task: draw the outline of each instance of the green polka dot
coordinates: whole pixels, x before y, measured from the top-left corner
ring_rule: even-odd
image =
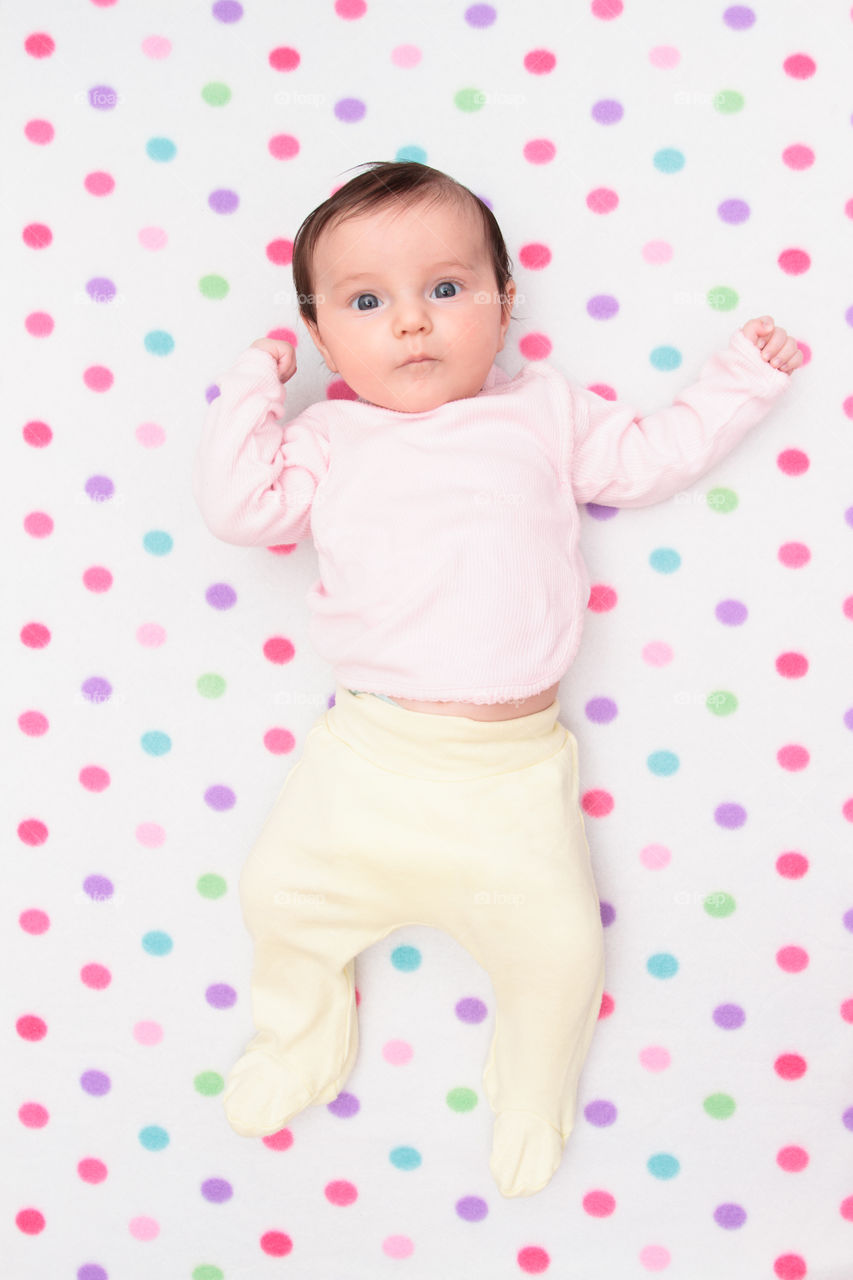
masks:
[[[214,1097],[223,1091],[225,1082],[223,1076],[217,1072],[210,1070],[198,1073],[194,1079],[194,1087],[197,1093],[206,1097]]]
[[[230,291],[230,286],[226,280],[220,276],[211,274],[200,279],[199,284],[199,291],[203,297],[213,300],[220,300],[227,296]]]
[[[460,1086],[449,1091],[445,1098],[449,1108],[457,1113],[468,1112],[474,1109],[479,1101],[476,1092],[469,1088]]]
[[[483,91],[475,88],[465,88],[458,91],[454,96],[454,105],[462,111],[471,112],[479,110],[484,106],[485,100],[485,95]]]
[[[200,1264],[193,1269],[191,1276],[191,1280],[224,1280],[224,1273],[222,1269],[213,1264]]]
[[[394,1167],[406,1171],[417,1168],[422,1164],[422,1158],[419,1152],[413,1147],[401,1146],[392,1150],[389,1157],[390,1161]]]
[[[735,900],[729,893],[722,891],[717,891],[708,895],[704,901],[704,909],[709,916],[716,918],[724,918],[732,914],[736,908]]]
[[[720,716],[732,714],[738,707],[738,698],[731,691],[719,690],[710,692],[706,700],[706,708],[714,714]]]
[[[706,501],[709,507],[717,513],[728,514],[738,506],[738,498],[735,492],[725,487],[716,487],[708,491],[706,495]]]
[[[704,1110],[710,1117],[721,1119],[729,1118],[735,1111],[735,1102],[730,1096],[721,1093],[710,1095],[705,1099],[704,1106]]]
[[[221,106],[226,104],[231,100],[232,94],[228,86],[220,82],[211,82],[202,87],[201,95],[204,102],[212,106]]]
[[[724,114],[733,114],[742,110],[744,105],[744,96],[738,91],[728,89],[718,91],[714,96],[714,107],[720,112]]]
[[[735,290],[728,286],[720,285],[709,290],[707,296],[708,305],[715,311],[724,312],[733,311],[739,304],[739,296]]]
[[[214,873],[208,873],[199,877],[196,888],[200,896],[212,900],[220,898],[227,892],[227,883],[221,875]]]
[[[200,695],[206,698],[218,698],[222,696],[226,689],[226,682],[222,676],[214,673],[207,673],[198,678],[196,687]]]

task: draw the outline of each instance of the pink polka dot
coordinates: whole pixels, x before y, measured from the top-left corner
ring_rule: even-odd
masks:
[[[650,844],[642,848],[639,855],[640,863],[647,869],[653,871],[663,869],[671,863],[671,852],[666,846],[659,844]]]
[[[519,343],[519,350],[526,359],[533,361],[547,358],[551,354],[552,344],[546,335],[541,333],[532,333],[524,336]]]
[[[613,796],[604,789],[593,789],[582,793],[581,803],[584,813],[591,817],[604,817],[609,815],[614,807]]]
[[[777,760],[780,766],[787,771],[798,772],[806,768],[810,759],[810,754],[806,748],[798,744],[789,744],[779,749],[777,753]]]
[[[107,770],[100,766],[91,765],[84,767],[79,771],[78,778],[83,789],[92,794],[99,794],[110,787],[110,776]]]
[[[333,1205],[348,1206],[356,1201],[358,1197],[358,1193],[354,1185],[351,1181],[341,1179],[333,1181],[327,1184],[324,1190],[327,1201]]]
[[[172,50],[172,46],[171,42],[167,37],[159,35],[152,35],[147,37],[142,41],[141,48],[144,55],[153,60],[162,60],[168,57]]]
[[[19,917],[19,925],[24,932],[34,936],[38,936],[46,932],[50,926],[49,919],[45,911],[35,908],[24,910]]]
[[[271,67],[278,71],[291,71],[298,67],[301,60],[300,55],[296,49],[285,46],[274,48],[270,53],[268,60]]]
[[[263,1143],[268,1149],[276,1151],[283,1151],[288,1149],[292,1146],[294,1141],[292,1131],[286,1127],[273,1134],[264,1136],[262,1139]]]
[[[49,721],[43,713],[33,710],[21,712],[18,718],[18,726],[26,736],[35,737],[43,736],[48,731]]]
[[[83,372],[83,381],[85,386],[94,391],[101,392],[107,391],[112,387],[114,379],[111,371],[102,366],[91,366]]]
[[[800,852],[789,851],[779,855],[775,865],[778,873],[784,878],[792,880],[800,879],[807,873],[809,864],[807,859]]]
[[[649,53],[649,61],[651,65],[660,69],[670,69],[680,64],[681,56],[679,51],[676,47],[668,45],[654,46]]]
[[[552,259],[552,255],[548,246],[540,243],[530,243],[522,246],[519,252],[519,260],[521,265],[527,269],[534,270],[539,270],[549,265]]]
[[[782,545],[778,552],[778,559],[785,567],[798,568],[810,562],[811,556],[809,548],[804,543],[790,542]]]
[[[162,624],[150,622],[141,624],[136,630],[136,640],[143,648],[156,649],[163,646],[166,640],[166,632]]]
[[[807,1067],[805,1060],[798,1054],[791,1053],[779,1055],[774,1063],[774,1070],[779,1077],[784,1080],[798,1080],[805,1074]]]
[[[596,188],[587,195],[586,203],[591,212],[601,214],[610,212],[618,206],[619,200],[617,193],[611,189],[605,188]]]
[[[161,848],[165,843],[165,831],[161,824],[153,822],[139,823],[135,830],[135,837],[140,846],[151,849]]]
[[[798,1146],[790,1146],[780,1149],[776,1156],[778,1166],[787,1172],[799,1172],[809,1164],[809,1156],[803,1148]]]
[[[133,1037],[137,1044],[147,1047],[160,1044],[164,1035],[161,1025],[153,1021],[140,1021],[135,1024],[132,1030]]]
[[[37,1208],[28,1207],[16,1213],[15,1224],[23,1234],[36,1235],[43,1231],[45,1224],[45,1217]]]
[[[151,251],[160,250],[166,247],[168,241],[168,237],[166,231],[159,227],[151,227],[142,228],[138,233],[137,238],[139,243],[142,247]]]
[[[53,433],[48,424],[38,420],[32,420],[27,422],[22,430],[22,437],[27,444],[33,447],[42,448],[47,446],[53,440]]]
[[[54,326],[54,322],[52,318],[48,313],[40,312],[32,312],[25,319],[25,327],[28,333],[35,337],[43,337],[48,336],[53,332]]]
[[[92,963],[84,966],[81,970],[80,975],[83,985],[92,990],[105,990],[111,983],[112,979],[109,971],[104,965]]]
[[[546,139],[535,139],[525,144],[523,151],[524,159],[533,164],[545,164],[552,161],[556,153],[556,147],[552,142]]]
[[[845,204],[845,213],[848,218],[853,218],[853,198],[850,198]]]
[[[783,972],[792,973],[800,973],[808,967],[809,961],[808,953],[803,948],[793,945],[778,949],[776,960],[779,967]]]
[[[421,49],[414,45],[408,44],[404,44],[395,47],[392,51],[391,56],[391,60],[393,64],[403,69],[408,69],[415,66],[421,61],[422,55]]]
[[[382,1055],[385,1061],[392,1065],[406,1065],[413,1059],[413,1048],[408,1042],[401,1040],[390,1040],[382,1047]]]
[[[853,822],[853,799],[849,799],[842,805],[842,815],[848,822]]]
[[[806,655],[796,652],[786,652],[777,657],[775,665],[778,673],[787,678],[801,678],[808,673],[809,665]]]
[[[111,194],[115,186],[115,182],[111,175],[101,171],[97,171],[87,175],[84,180],[84,188],[89,194],[100,196]]]
[[[353,20],[362,17],[366,11],[367,7],[365,0],[335,0],[334,8],[337,15],[343,19],[348,20]]]
[[[52,37],[47,33],[40,32],[30,34],[24,42],[25,52],[31,57],[38,59],[50,57],[55,49],[55,43]]]
[[[776,1280],[805,1280],[807,1269],[805,1261],[801,1256],[793,1254],[787,1254],[778,1256],[773,1262],[773,1275]]]
[[[783,69],[790,78],[803,80],[815,75],[816,65],[814,61],[808,54],[797,53],[789,56],[783,63]]]
[[[516,1258],[520,1271],[527,1275],[540,1275],[549,1268],[551,1259],[546,1250],[539,1246],[528,1245],[519,1250]]]
[[[281,728],[270,728],[263,736],[263,743],[267,751],[274,755],[286,755],[293,751],[296,741],[294,735],[288,730]]]
[[[591,1217],[609,1217],[615,1210],[616,1205],[615,1196],[603,1190],[596,1190],[588,1193],[583,1197],[582,1203],[585,1210]]]
[[[642,647],[641,654],[642,659],[648,666],[663,667],[667,665],[673,660],[674,654],[671,645],[663,641],[651,641]]]
[[[524,68],[531,74],[540,75],[550,73],[556,65],[556,57],[551,51],[539,48],[531,51],[526,54],[523,61]]]
[[[159,424],[152,422],[147,422],[137,425],[134,434],[137,441],[143,448],[149,449],[162,447],[165,443],[166,435],[164,428]]]
[[[638,1055],[640,1064],[647,1070],[656,1072],[666,1070],[671,1064],[671,1053],[662,1046],[653,1045],[643,1048]]]
[[[290,159],[299,153],[300,147],[299,141],[295,136],[288,134],[277,134],[270,138],[268,145],[268,149],[271,156],[276,159]]]
[[[47,1026],[44,1020],[36,1015],[28,1014],[18,1018],[15,1025],[17,1034],[21,1039],[30,1043],[36,1043],[44,1039],[47,1033]]]
[[[796,171],[808,169],[814,164],[815,158],[813,150],[807,146],[800,144],[794,144],[782,150],[782,162],[789,168]]]
[[[848,999],[843,1001],[840,1007],[840,1013],[843,1021],[849,1024],[853,1024],[853,999]]]
[[[781,269],[785,274],[794,276],[802,274],[809,270],[811,263],[810,256],[803,250],[793,248],[785,250],[779,255],[777,260]]]
[[[141,1241],[149,1241],[155,1239],[159,1234],[160,1230],[159,1225],[156,1220],[150,1217],[143,1216],[139,1216],[131,1219],[128,1225],[129,1234],[135,1239]]]
[[[587,607],[592,613],[605,613],[612,610],[618,602],[618,596],[615,590],[607,584],[596,583],[591,584],[590,597]]]
[[[643,246],[641,251],[644,260],[650,264],[655,265],[663,263],[668,263],[673,258],[673,248],[667,241],[650,241]]]
[[[32,223],[24,227],[22,234],[23,243],[29,248],[40,250],[51,245],[53,240],[52,230],[44,223]]]
[[[843,413],[849,418],[853,419],[853,396],[852,396],[845,399],[842,405]]]
[[[387,1257],[395,1259],[402,1259],[410,1257],[414,1251],[414,1244],[410,1237],[399,1235],[393,1235],[384,1238],[381,1245],[382,1251]]]
[[[798,449],[791,448],[783,451],[777,457],[777,465],[782,472],[787,475],[800,475],[806,472],[810,465],[808,457],[804,452]],[[850,406],[853,407],[853,400]]]
[[[51,122],[39,119],[27,121],[24,129],[24,133],[27,140],[37,145],[47,145],[53,140],[55,132]]]
[[[640,1250],[638,1257],[641,1265],[648,1271],[652,1272],[663,1271],[670,1265],[671,1259],[670,1251],[661,1245],[647,1245]]]
[[[107,1176],[107,1169],[105,1164],[100,1160],[93,1158],[86,1158],[79,1162],[77,1168],[80,1179],[84,1182],[92,1185],[96,1185],[104,1181]]]
[[[109,570],[101,566],[94,566],[85,570],[82,576],[82,582],[85,589],[95,594],[102,594],[110,590],[113,584],[113,576]]]
[[[292,1251],[293,1245],[291,1238],[286,1233],[272,1230],[264,1233],[260,1238],[259,1242],[262,1252],[269,1256],[279,1257],[287,1255]]]
[[[840,1208],[840,1213],[843,1218],[848,1221],[853,1222],[853,1196],[845,1198],[841,1203]]]
[[[43,1128],[49,1122],[49,1113],[43,1105],[35,1102],[26,1102],[18,1109],[18,1117],[22,1125],[28,1128],[35,1129]]]
[[[37,538],[42,538],[50,536],[54,529],[54,522],[48,514],[43,512],[34,512],[26,515],[23,522],[24,531],[31,536]]]

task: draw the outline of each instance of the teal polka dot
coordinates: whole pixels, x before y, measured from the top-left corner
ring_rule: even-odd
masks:
[[[142,941],[143,948],[149,955],[160,956],[169,954],[173,948],[173,943],[169,935],[161,931],[151,931],[143,936]]]
[[[421,954],[418,948],[408,945],[402,945],[394,948],[391,955],[391,962],[396,969],[405,972],[413,971],[421,966]]]
[[[156,555],[163,555],[171,552],[173,545],[173,538],[166,532],[162,530],[151,530],[143,537],[143,547],[150,553]]]
[[[650,356],[650,362],[655,369],[666,372],[679,368],[682,362],[682,357],[677,348],[662,346],[654,349]]]
[[[684,167],[685,158],[682,152],[674,148],[663,148],[656,152],[653,158],[653,162],[656,169],[663,173],[672,173],[680,171]]]
[[[146,145],[146,154],[153,160],[160,162],[171,161],[176,154],[177,149],[174,143],[169,138],[151,138]]]
[[[649,562],[652,568],[658,572],[665,573],[675,572],[680,566],[682,560],[678,552],[671,548],[657,548],[649,555]]]
[[[422,1164],[422,1158],[420,1154],[416,1149],[411,1147],[401,1146],[392,1150],[389,1157],[393,1166],[399,1169],[406,1171],[417,1168]]]
[[[416,145],[412,144],[411,145],[399,147],[395,155],[395,160],[399,162],[415,162],[423,164],[427,163],[427,153],[425,149]]]
[[[145,335],[144,342],[145,349],[148,353],[161,356],[171,354],[174,348],[175,344],[173,337],[168,332],[155,330]]]
[[[674,1156],[664,1153],[659,1153],[649,1158],[647,1162],[647,1168],[654,1177],[661,1179],[669,1179],[677,1175],[680,1170],[680,1163]]]
[[[164,1149],[169,1143],[170,1139],[168,1134],[161,1126],[151,1125],[142,1129],[139,1134],[139,1141],[144,1148],[150,1151],[158,1151]]]
[[[167,754],[171,749],[171,739],[164,731],[152,730],[142,735],[140,740],[143,751],[153,757],[159,757]]]
[[[667,750],[662,750],[651,753],[647,758],[647,764],[650,771],[659,776],[669,776],[677,771],[680,763],[676,754]]]
[[[651,976],[662,978],[668,978],[673,976],[678,970],[678,963],[673,955],[666,953],[657,953],[649,958],[647,965],[647,970]]]

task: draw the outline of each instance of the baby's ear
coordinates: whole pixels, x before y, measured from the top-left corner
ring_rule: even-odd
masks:
[[[303,321],[315,345],[322,356],[325,363],[330,372],[337,374],[338,370],[333,361],[328,350],[319,337],[319,331],[316,324],[308,320]]]

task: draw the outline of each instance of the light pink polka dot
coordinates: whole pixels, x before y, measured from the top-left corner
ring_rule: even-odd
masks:
[[[648,666],[663,667],[667,665],[673,660],[674,654],[672,646],[668,643],[660,640],[648,642],[641,650],[641,658]]]
[[[164,428],[159,424],[151,422],[145,422],[137,426],[134,433],[137,441],[143,448],[159,448],[165,443],[166,435]]]
[[[163,847],[166,838],[165,831],[161,824],[154,822],[146,822],[136,825],[135,835],[137,842],[143,847],[153,849]]]
[[[667,847],[661,844],[650,844],[642,848],[639,855],[640,864],[650,871],[659,870],[668,866],[671,861],[671,852]]]
[[[170,54],[172,50],[172,43],[167,37],[160,35],[150,35],[142,41],[141,48],[144,55],[149,58],[155,60],[161,60],[167,58]]]
[[[390,1258],[401,1259],[410,1257],[414,1251],[414,1245],[412,1240],[408,1237],[400,1235],[393,1235],[385,1238],[382,1242],[382,1250],[384,1254]]]
[[[641,1050],[638,1056],[640,1064],[648,1071],[661,1071],[667,1069],[671,1064],[671,1056],[669,1051],[662,1046],[647,1046]]]
[[[524,145],[523,152],[524,158],[531,164],[544,164],[549,163],[553,160],[556,153],[556,147],[552,142],[546,139],[535,139]]]
[[[130,1220],[128,1225],[128,1229],[131,1236],[135,1239],[143,1242],[153,1240],[159,1235],[160,1229],[159,1225],[156,1220],[150,1217],[139,1216]]]
[[[152,623],[141,623],[136,632],[136,638],[138,643],[145,648],[155,649],[160,647],[166,642],[166,631],[162,624]]]
[[[640,1264],[649,1272],[659,1272],[664,1270],[670,1265],[671,1259],[670,1251],[661,1245],[647,1245],[641,1249],[638,1256]]]
[[[138,233],[138,240],[141,247],[150,250],[159,250],[164,248],[168,242],[168,237],[167,233],[163,228],[151,226],[140,229]]]
[[[145,1046],[153,1046],[161,1043],[164,1035],[161,1025],[152,1021],[140,1021],[134,1025],[132,1032],[134,1040],[139,1044]]]
[[[411,1044],[402,1040],[390,1040],[383,1046],[382,1055],[385,1061],[392,1065],[406,1065],[413,1059],[413,1050]]]
[[[675,46],[665,45],[660,45],[652,48],[649,52],[649,61],[652,66],[661,69],[670,69],[678,65],[681,59],[681,55],[679,51]]]
[[[395,47],[392,51],[391,56],[391,60],[393,64],[401,68],[406,69],[416,66],[421,60],[422,56],[422,52],[417,46],[409,44],[404,44]]]
[[[658,240],[648,242],[643,246],[641,251],[644,260],[651,264],[667,263],[673,258],[673,249],[671,244],[665,241]]]

